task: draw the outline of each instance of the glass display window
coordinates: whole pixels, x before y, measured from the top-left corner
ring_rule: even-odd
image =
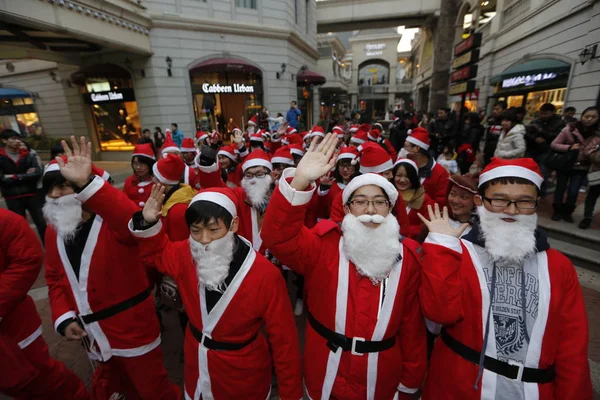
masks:
[[[561,115],[564,104],[564,100],[566,91],[566,88],[562,88],[558,89],[555,89],[531,92],[527,94],[527,99],[525,107],[527,112],[523,122],[528,123],[535,119],[541,106],[546,103],[552,103],[556,108],[556,114]]]

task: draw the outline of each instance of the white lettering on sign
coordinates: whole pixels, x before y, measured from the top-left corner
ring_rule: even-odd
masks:
[[[227,85],[213,84],[204,83],[202,86],[202,91],[205,93],[254,93],[254,87],[250,85],[240,84]]]
[[[109,92],[107,93],[92,93],[90,97],[93,102],[102,102],[106,101],[123,100],[123,93],[117,92]]]
[[[515,77],[503,80],[502,84],[502,88],[509,88],[523,85],[526,86],[531,86],[538,82],[553,79],[557,77],[557,74],[551,72],[549,73],[541,73],[529,75]]]
[[[366,56],[370,57],[375,56],[382,56],[383,54],[383,50],[388,46],[384,43],[370,44],[370,43],[365,45],[365,50]]]

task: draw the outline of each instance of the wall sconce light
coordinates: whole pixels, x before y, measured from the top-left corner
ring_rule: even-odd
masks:
[[[583,65],[588,61],[599,57],[596,57],[597,44],[593,44],[595,45],[589,45],[584,48],[579,54],[578,56],[579,60],[579,62]]]
[[[59,79],[55,71],[51,71],[50,70],[49,75],[54,82],[59,82]]]
[[[7,62],[5,66],[7,70],[7,71],[11,73],[15,71],[15,66],[11,62]]]
[[[172,69],[172,63],[173,61],[168,55],[165,60],[168,68],[167,72],[169,77],[172,77],[172,72],[171,67]]]
[[[142,78],[145,78],[146,77],[145,70],[146,69],[141,69],[140,72]]]
[[[279,79],[283,76],[286,71],[287,65],[284,63],[282,63],[281,66],[281,72],[277,72],[276,75],[277,79]]]

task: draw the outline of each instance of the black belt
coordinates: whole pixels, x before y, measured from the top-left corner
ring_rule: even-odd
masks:
[[[549,383],[553,381],[556,375],[554,366],[544,369],[529,368],[518,364],[510,364],[507,362],[501,361],[491,357],[485,356],[483,365],[485,369],[508,378],[524,382],[541,383]],[[461,343],[448,334],[444,329],[441,333],[441,337],[446,346],[466,360],[478,365],[481,353]]]
[[[143,302],[150,294],[150,289],[148,288],[136,295],[122,302],[93,313],[85,315],[80,315],[78,318],[86,324],[99,321],[113,316],[137,305]]]
[[[342,348],[343,351],[350,351],[355,355],[361,355],[365,353],[374,353],[383,351],[393,347],[395,344],[395,336],[379,341],[368,341],[363,338],[356,337],[350,338],[331,330],[315,319],[309,310],[308,315],[308,320],[313,329],[321,336],[327,340],[327,345],[331,351],[336,352],[338,348]]]
[[[250,340],[242,343],[219,342],[214,340],[200,331],[190,322],[188,325],[192,334],[197,341],[202,345],[208,349],[213,350],[227,350],[236,351],[242,349],[251,343],[256,339],[257,335],[256,333]]]

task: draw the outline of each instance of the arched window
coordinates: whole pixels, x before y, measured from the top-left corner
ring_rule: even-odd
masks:
[[[389,84],[390,79],[389,74],[389,64],[382,60],[369,60],[359,65],[358,82],[358,86],[373,86],[378,85]]]

